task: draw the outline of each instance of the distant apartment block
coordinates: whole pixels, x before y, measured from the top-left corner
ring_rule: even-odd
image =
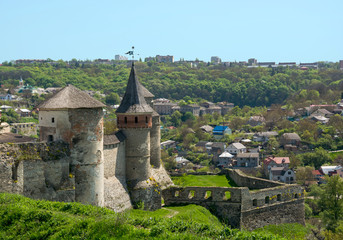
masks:
[[[340,60],[340,64],[338,65],[340,65],[340,69],[343,70],[343,60]]]
[[[174,108],[172,108],[177,106],[177,104],[176,103],[166,102],[155,102],[154,100],[153,107],[154,109],[158,114],[163,115],[170,115],[174,112]]]
[[[258,62],[258,66],[263,67],[271,67],[275,65],[275,62]]]
[[[316,62],[314,63],[300,63],[299,65],[300,69],[304,69],[308,68],[306,69],[310,68],[314,69],[318,69],[318,63]]]
[[[211,59],[211,63],[215,65],[217,65],[221,63],[221,58],[220,58],[217,56],[212,56]]]
[[[249,58],[251,59],[248,59],[248,64],[249,66],[253,66],[257,65],[257,59],[253,58]]]
[[[199,116],[200,114],[200,106],[195,104],[188,104],[190,105],[186,105],[180,106],[180,112],[183,113],[190,112],[195,116]]]
[[[15,64],[26,64],[39,63],[43,63],[47,62],[47,60],[41,59],[19,59],[15,61]]]
[[[280,62],[278,65],[278,66],[285,67],[296,67],[296,62]]]
[[[168,56],[170,55],[164,56],[156,55],[156,58],[157,62],[172,63],[174,62],[174,56]]]
[[[111,64],[111,60],[107,59],[95,59],[94,62],[96,64]]]
[[[115,60],[118,61],[125,61],[129,59],[125,56],[119,55],[115,55]]]

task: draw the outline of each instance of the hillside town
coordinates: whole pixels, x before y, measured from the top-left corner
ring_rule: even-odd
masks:
[[[320,184],[324,182],[324,176],[338,175],[343,176],[340,157],[332,162],[323,160],[310,164],[301,164],[297,155],[302,154],[305,158],[316,151],[340,153],[340,146],[335,147],[326,141],[340,143],[340,137],[343,131],[342,126],[343,99],[337,103],[317,104],[312,104],[296,109],[289,109],[279,106],[262,110],[256,115],[250,113],[244,118],[238,119],[239,111],[245,111],[232,103],[203,101],[199,102],[170,100],[166,98],[154,98],[153,103],[153,109],[161,116],[162,124],[161,128],[162,136],[161,148],[166,167],[171,173],[212,172],[217,172],[224,168],[239,169],[250,174],[272,180],[290,184],[299,182],[308,187],[312,184]],[[9,89],[2,87],[0,113],[1,119],[0,142],[23,142],[37,139],[39,134],[38,130],[38,117],[37,101],[58,92],[61,88],[57,87],[44,88],[28,85],[21,76],[15,88]],[[156,56],[156,58],[145,59],[146,61],[173,62],[173,56]],[[105,120],[118,106],[114,104],[104,110]],[[97,96],[103,99],[107,96],[99,91],[89,91],[84,91],[91,96]],[[314,145],[309,131],[315,128],[316,139],[323,143]],[[42,61],[34,60],[17,60],[14,64],[31,64]],[[256,66],[263,67],[257,61],[249,59],[249,66]],[[212,64],[221,64],[221,59],[214,57],[210,59]],[[116,61],[128,61],[124,58],[116,56]],[[95,60],[99,64],[105,64],[101,60]],[[279,122],[283,122],[283,126],[278,126]],[[307,167],[305,176],[303,173]],[[342,67],[343,61],[340,61]]]

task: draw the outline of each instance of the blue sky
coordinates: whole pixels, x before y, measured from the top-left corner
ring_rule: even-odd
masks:
[[[108,0],[30,0],[0,0],[0,30],[0,62],[18,59],[43,59],[47,58],[69,60],[74,58],[83,60],[101,58],[113,59],[116,54],[122,55],[134,45],[141,58],[158,55],[174,55],[175,59],[193,60],[197,58],[209,62],[211,56],[219,56],[224,61],[241,61],[253,57],[260,61],[272,61],[281,62],[290,61],[303,62],[326,61],[337,61],[343,58],[343,0],[290,0],[286,1],[252,0],[158,0],[130,0],[126,1]]]

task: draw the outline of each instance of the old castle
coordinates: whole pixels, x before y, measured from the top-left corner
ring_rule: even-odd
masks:
[[[160,117],[152,108],[153,95],[138,82],[134,65],[132,67],[125,94],[117,111],[117,124],[119,131],[111,135],[103,135],[103,104],[80,90],[70,85],[62,89],[39,106],[40,142],[10,143],[0,144],[0,192],[14,193],[37,199],[71,202],[75,201],[109,208],[119,212],[137,205],[142,206],[147,210],[160,209],[162,196],[166,204],[199,204],[212,210],[233,227],[253,229],[265,225],[292,222],[304,223],[304,193],[299,185],[287,185],[266,180],[245,176],[235,171],[228,170],[227,174],[238,184],[237,188],[192,187],[184,188],[175,187],[161,163],[160,154]]]

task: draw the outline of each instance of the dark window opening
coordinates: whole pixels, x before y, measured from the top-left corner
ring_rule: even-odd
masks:
[[[17,173],[18,168],[18,164],[20,163],[17,162],[13,164],[12,167],[12,179],[13,181],[17,181],[18,179],[18,171]]]
[[[268,204],[270,200],[269,196],[265,197],[265,203]]]
[[[52,123],[56,122],[55,121],[54,117],[53,119],[52,117]]]
[[[53,135],[48,135],[48,142],[52,142],[53,140]]]
[[[124,117],[124,121],[126,125],[127,123],[127,117]]]
[[[257,206],[257,199],[253,199],[253,206]]]
[[[278,194],[277,197],[277,201],[281,201],[281,194]]]
[[[148,123],[148,117],[146,117],[146,123]]]
[[[138,117],[135,117],[135,123],[138,123]]]

